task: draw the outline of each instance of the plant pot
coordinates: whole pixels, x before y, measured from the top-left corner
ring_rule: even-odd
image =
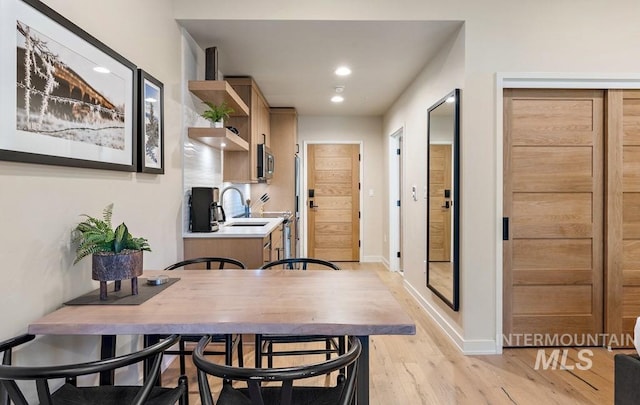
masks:
[[[120,280],[132,279],[132,295],[137,295],[138,291],[137,284],[137,277],[143,274],[143,252],[139,250],[124,250],[118,254],[111,252],[102,252],[94,253],[92,257],[92,279],[100,282],[100,300],[107,300],[106,281],[115,281],[115,291],[120,290]]]
[[[224,128],[224,120],[221,119],[221,120],[213,122],[212,123],[212,127],[217,128]]]

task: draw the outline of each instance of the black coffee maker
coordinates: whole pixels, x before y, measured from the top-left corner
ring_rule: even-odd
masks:
[[[218,188],[202,187],[193,187],[191,191],[191,196],[189,201],[190,207],[190,228],[191,232],[212,232],[218,230],[218,224],[212,216],[214,196],[214,191]]]
[[[211,209],[211,219],[216,222],[221,223],[225,223],[226,219],[225,213],[220,200],[219,188],[214,187],[212,192],[213,198]]]

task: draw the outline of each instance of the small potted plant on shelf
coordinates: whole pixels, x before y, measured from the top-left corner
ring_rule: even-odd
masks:
[[[215,128],[224,128],[224,119],[228,118],[229,114],[233,113],[235,111],[230,107],[228,106],[226,102],[223,101],[219,106],[211,102],[205,101],[204,102],[209,108],[202,113],[201,116],[211,121]]]
[[[100,300],[107,300],[106,282],[115,280],[115,291],[120,290],[120,282],[124,279],[132,279],[132,295],[138,295],[137,279],[142,273],[143,251],[151,251],[147,239],[139,237],[135,238],[130,234],[124,221],[114,230],[111,223],[113,204],[109,204],[103,211],[102,220],[83,213],[86,219],[78,224],[73,231],[73,242],[78,243],[74,265],[87,255],[92,255],[92,279],[100,281]]]

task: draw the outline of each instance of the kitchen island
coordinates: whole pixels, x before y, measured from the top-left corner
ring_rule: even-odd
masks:
[[[199,257],[221,256],[233,258],[242,262],[249,268],[257,268],[270,261],[277,260],[283,257],[282,246],[282,228],[283,218],[268,218],[235,218],[220,224],[218,232],[185,232],[183,235],[185,259]],[[187,267],[192,269],[204,268],[204,264]]]

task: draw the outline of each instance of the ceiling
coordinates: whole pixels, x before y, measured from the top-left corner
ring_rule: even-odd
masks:
[[[252,20],[179,20],[201,48],[218,47],[218,71],[227,76],[253,76],[271,107],[295,107],[300,115],[383,115],[443,45],[463,24],[458,21],[439,22],[431,21],[332,21]],[[344,86],[344,102],[336,104],[330,102],[337,86]],[[349,66],[353,73],[346,77],[338,77],[333,72],[340,64]]]

